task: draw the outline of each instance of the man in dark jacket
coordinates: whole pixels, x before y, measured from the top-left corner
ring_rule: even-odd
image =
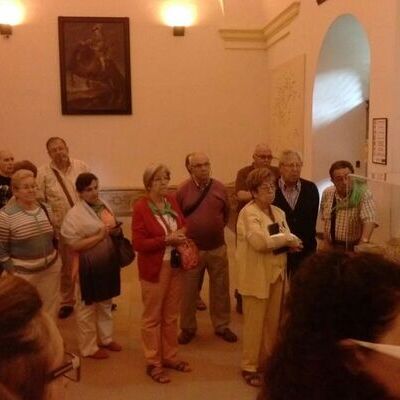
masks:
[[[287,221],[291,232],[300,238],[303,244],[303,251],[295,253],[288,253],[288,274],[290,278],[297,270],[302,260],[315,251],[317,246],[316,235],[316,223],[318,214],[319,202],[319,195],[317,187],[313,182],[300,178],[302,166],[302,160],[300,156],[297,152],[290,150],[286,150],[281,154],[279,164],[280,178],[278,179],[274,205],[280,208],[285,212]]]

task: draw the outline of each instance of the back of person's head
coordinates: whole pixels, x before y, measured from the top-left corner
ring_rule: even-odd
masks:
[[[45,400],[47,391],[48,374],[54,366],[54,361],[59,356],[52,337],[52,322],[48,316],[42,312],[42,302],[36,289],[30,284],[24,280],[10,275],[0,278],[0,381],[4,386],[3,391],[12,393],[21,400]]]
[[[400,310],[400,266],[377,255],[327,252],[316,254],[305,261],[291,283],[280,338],[268,362],[265,377],[265,386],[262,398],[270,400],[298,400],[313,399],[336,400],[340,399],[375,400],[390,399],[384,388],[362,369],[357,367],[357,361],[352,350],[342,344],[348,339],[356,339],[375,343],[380,336],[388,330]]]
[[[37,172],[38,172],[37,168],[31,161],[27,160],[22,160],[14,163],[14,171],[13,173],[17,172],[19,170],[28,170],[32,172],[34,177],[36,178],[37,176]]]

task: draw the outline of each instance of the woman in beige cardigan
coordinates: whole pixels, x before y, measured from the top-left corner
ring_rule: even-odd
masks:
[[[238,290],[243,297],[243,308],[244,320],[243,333],[242,376],[250,386],[261,386],[261,379],[259,370],[273,346],[278,328],[285,270],[286,266],[286,250],[294,251],[302,246],[296,235],[291,234],[283,211],[277,207],[271,205],[275,195],[275,187],[274,176],[268,168],[260,168],[251,172],[247,179],[247,185],[254,199],[240,211],[237,224],[237,246],[236,257],[239,274]]]

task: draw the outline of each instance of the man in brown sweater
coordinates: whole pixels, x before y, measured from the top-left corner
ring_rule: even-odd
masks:
[[[199,265],[196,269],[185,272],[185,280],[180,322],[181,330],[178,340],[180,344],[187,344],[195,337],[197,328],[196,313],[196,303],[199,285],[203,271],[207,269],[210,282],[210,314],[215,334],[229,342],[237,342],[237,336],[229,329],[230,319],[229,268],[224,233],[224,229],[229,217],[229,205],[226,190],[222,183],[210,177],[210,160],[204,153],[194,153],[189,157],[188,167],[191,177],[178,188],[176,197],[186,219],[188,237],[194,240],[200,251],[200,260]]]

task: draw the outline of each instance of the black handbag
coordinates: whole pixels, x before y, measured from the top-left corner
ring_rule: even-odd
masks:
[[[109,235],[101,240],[101,241],[91,248],[79,252],[79,275],[80,287],[83,301],[87,304],[107,300],[120,294],[120,267],[116,255],[114,244]]]
[[[117,258],[119,264],[121,268],[125,267],[129,265],[134,261],[135,257],[135,253],[132,246],[131,242],[126,238],[125,239],[121,228],[120,231],[117,235],[111,235],[112,240],[114,245]]]

